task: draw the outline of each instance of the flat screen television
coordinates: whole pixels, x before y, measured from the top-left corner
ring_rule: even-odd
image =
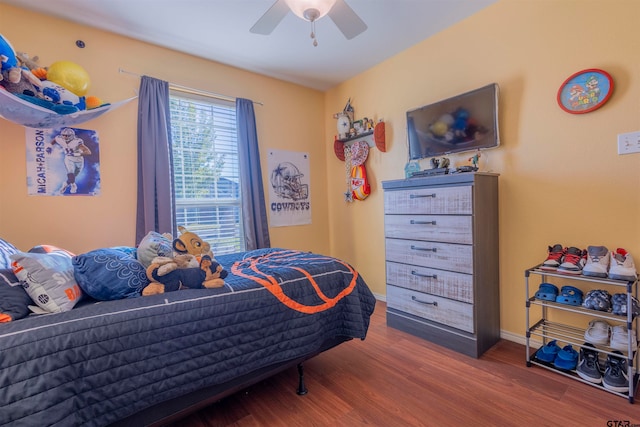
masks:
[[[462,94],[411,110],[406,112],[407,120],[407,128],[410,160],[414,160],[460,152],[481,150],[496,147],[500,145],[498,122],[498,99],[499,87],[494,83]]]

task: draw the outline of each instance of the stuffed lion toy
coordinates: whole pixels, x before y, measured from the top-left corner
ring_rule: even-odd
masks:
[[[185,289],[215,288],[224,286],[224,278],[227,274],[221,275],[220,270],[225,272],[217,262],[212,262],[208,256],[204,256],[200,263],[195,256],[188,254],[179,254],[172,258],[163,256],[155,257],[146,272],[150,282],[142,291],[142,295],[146,296]]]
[[[213,254],[211,250],[210,244],[201,239],[197,234],[189,231],[184,226],[179,226],[180,236],[173,241],[173,248],[176,253],[181,254],[189,254],[193,255],[200,260],[202,256],[207,255],[213,260]]]
[[[215,288],[224,286],[224,279],[227,277],[228,273],[216,260],[211,258],[207,255],[202,257],[200,264],[201,269],[206,272],[206,276],[203,282],[203,286],[207,288]]]
[[[213,255],[210,244],[201,239],[197,234],[187,230],[184,226],[179,226],[178,229],[180,233],[179,237],[173,240],[173,249],[176,254],[187,254],[195,256],[200,263],[200,267],[205,271],[207,275],[204,281],[206,287],[208,288],[224,286],[224,280],[229,273],[217,261]]]

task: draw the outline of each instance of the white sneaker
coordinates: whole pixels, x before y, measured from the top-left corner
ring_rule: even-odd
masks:
[[[65,182],[62,186],[59,191],[60,194],[64,194],[66,190],[67,189],[69,184]]]
[[[608,278],[616,280],[635,281],[637,278],[637,274],[632,256],[624,248],[617,248],[615,252],[611,253],[610,265],[609,269]]]
[[[587,258],[586,263],[582,271],[583,275],[589,276],[606,278],[608,273],[608,269],[610,261],[610,251],[604,246],[587,246]]]
[[[593,320],[589,322],[588,328],[585,332],[584,338],[588,343],[600,345],[605,345],[609,344],[611,327],[606,321],[602,320]]]
[[[75,194],[77,191],[77,184],[73,183],[71,183],[70,186],[70,193]]]
[[[610,344],[611,348],[627,353],[628,352],[629,338],[629,332],[626,326],[622,325],[614,326],[612,329]],[[637,340],[633,334],[634,331],[632,329],[632,339],[631,346],[632,352],[635,352],[637,349]]]

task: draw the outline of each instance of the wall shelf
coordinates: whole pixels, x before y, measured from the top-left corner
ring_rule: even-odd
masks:
[[[376,147],[374,136],[374,131],[372,130],[367,132],[356,135],[356,136],[343,139],[337,139],[338,142],[345,144],[350,145],[354,142],[359,141],[366,141],[370,147]]]

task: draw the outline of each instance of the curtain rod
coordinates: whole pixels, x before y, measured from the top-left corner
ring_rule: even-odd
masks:
[[[229,96],[215,93],[192,88],[176,84],[169,82],[169,88],[176,91],[184,93],[193,94],[226,101],[235,102],[236,98]],[[143,77],[140,74],[132,72],[119,68],[119,72],[139,77]],[[255,104],[263,106],[264,104],[258,101],[251,101]]]

